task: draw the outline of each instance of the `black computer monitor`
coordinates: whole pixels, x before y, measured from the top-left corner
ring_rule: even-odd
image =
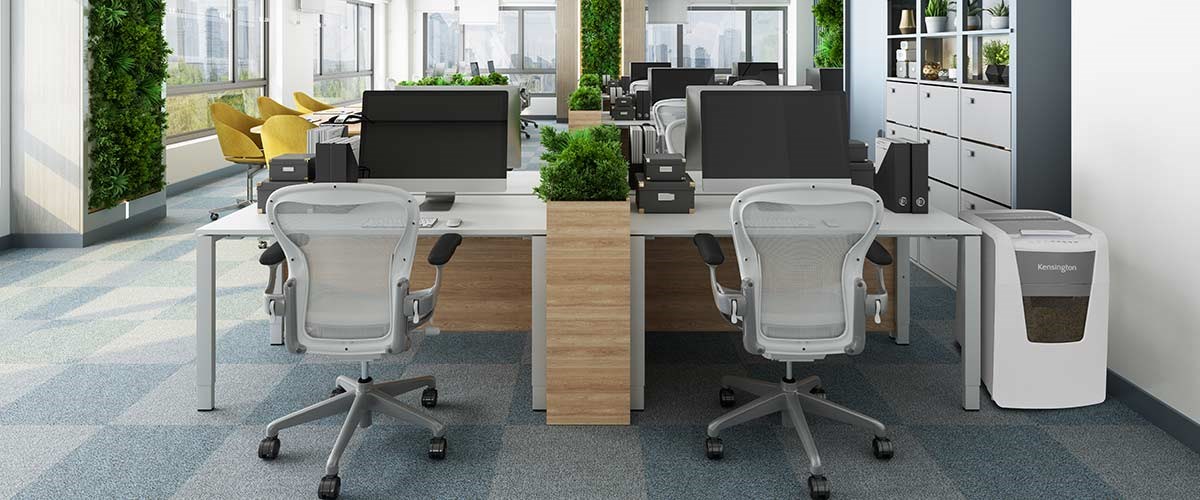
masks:
[[[690,169],[697,163],[702,171],[703,191],[715,193],[735,193],[756,185],[793,181],[824,181],[849,182],[848,143],[848,107],[845,93],[838,91],[815,91],[797,88],[745,87],[693,87],[688,93],[687,154]]]
[[[744,80],[749,79],[762,81],[768,85],[779,85],[779,70],[778,63],[772,62],[737,62],[736,75],[739,80]]]
[[[685,98],[687,86],[704,85],[710,85],[715,83],[715,70],[711,68],[652,68],[649,72],[649,82],[652,104],[664,99],[679,98]]]
[[[473,76],[480,76],[480,68],[478,62],[470,62],[470,68],[472,77]]]
[[[648,70],[651,68],[670,68],[672,63],[664,62],[630,62],[630,82],[648,79]]]
[[[494,62],[493,60],[488,60],[486,64],[487,64],[487,67],[489,74],[494,73],[496,72]]]
[[[453,201],[453,196],[432,197],[430,193],[505,191],[508,159],[511,93],[506,89],[456,89],[412,88],[395,90],[364,92],[359,165],[367,169],[368,182],[396,185],[410,191],[427,193],[423,210],[446,210]]]

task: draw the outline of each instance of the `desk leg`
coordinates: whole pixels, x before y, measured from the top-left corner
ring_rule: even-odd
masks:
[[[911,274],[910,249],[911,239],[906,237],[898,237],[896,245],[896,256],[894,260],[896,267],[896,278],[894,294],[896,294],[895,329],[893,336],[894,342],[898,345],[908,345],[910,341],[910,315],[911,285],[910,278]]]
[[[958,251],[958,271],[956,301],[956,335],[960,340],[962,359],[961,363],[964,388],[963,408],[967,410],[980,410],[981,388],[981,311],[980,236],[965,236],[959,238]]]
[[[645,376],[645,237],[632,235],[631,240],[630,306],[631,360],[631,392],[630,396],[631,410],[644,410],[645,406],[644,396]]]
[[[215,399],[215,278],[215,248],[220,236],[199,236],[196,241],[196,358],[195,362],[196,370],[197,405],[198,411],[210,411],[214,409]]]
[[[546,304],[546,238],[542,236],[531,237],[532,301],[531,335],[532,385],[532,410],[541,411],[546,410]]]

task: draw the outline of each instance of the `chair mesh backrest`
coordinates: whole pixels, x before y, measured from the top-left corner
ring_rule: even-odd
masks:
[[[415,251],[415,225],[410,219],[411,202],[401,199],[343,203],[282,198],[271,206],[277,235],[281,234],[299,251],[300,259],[289,258],[289,264],[297,278],[297,297],[301,322],[308,336],[320,339],[366,339],[383,337],[389,333],[393,317],[392,293],[398,280],[408,276]]]
[[[652,106],[651,113],[656,127],[661,137],[663,135],[667,126],[671,123],[678,120],[686,120],[687,113],[686,106],[686,99],[676,98],[674,99],[666,99],[659,101]]]
[[[744,276],[755,282],[754,296],[758,334],[774,339],[833,339],[848,332],[849,313],[848,303],[853,297],[853,279],[861,276],[862,262],[870,238],[874,238],[878,209],[869,197],[843,199],[840,203],[805,204],[802,191],[796,202],[786,202],[776,198],[769,201],[745,200],[740,221],[736,220],[735,232],[741,232],[741,238],[735,238]],[[755,258],[748,260],[741,258],[749,251]],[[750,248],[741,248],[747,242]]]

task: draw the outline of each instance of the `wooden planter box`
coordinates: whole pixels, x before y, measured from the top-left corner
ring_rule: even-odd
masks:
[[[630,421],[630,207],[627,201],[613,202],[547,202],[546,271],[546,403],[548,424],[591,424],[628,425]]]
[[[568,129],[573,131],[579,129],[597,126],[601,125],[603,111],[579,111],[571,110],[568,114]]]

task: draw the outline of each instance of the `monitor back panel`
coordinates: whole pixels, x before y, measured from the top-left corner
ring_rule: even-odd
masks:
[[[508,92],[496,90],[483,90],[475,92],[430,90],[425,92],[378,91],[364,93],[362,136],[360,150],[360,164],[369,169],[372,178],[392,179],[413,178],[471,179],[504,178],[507,173]]]

